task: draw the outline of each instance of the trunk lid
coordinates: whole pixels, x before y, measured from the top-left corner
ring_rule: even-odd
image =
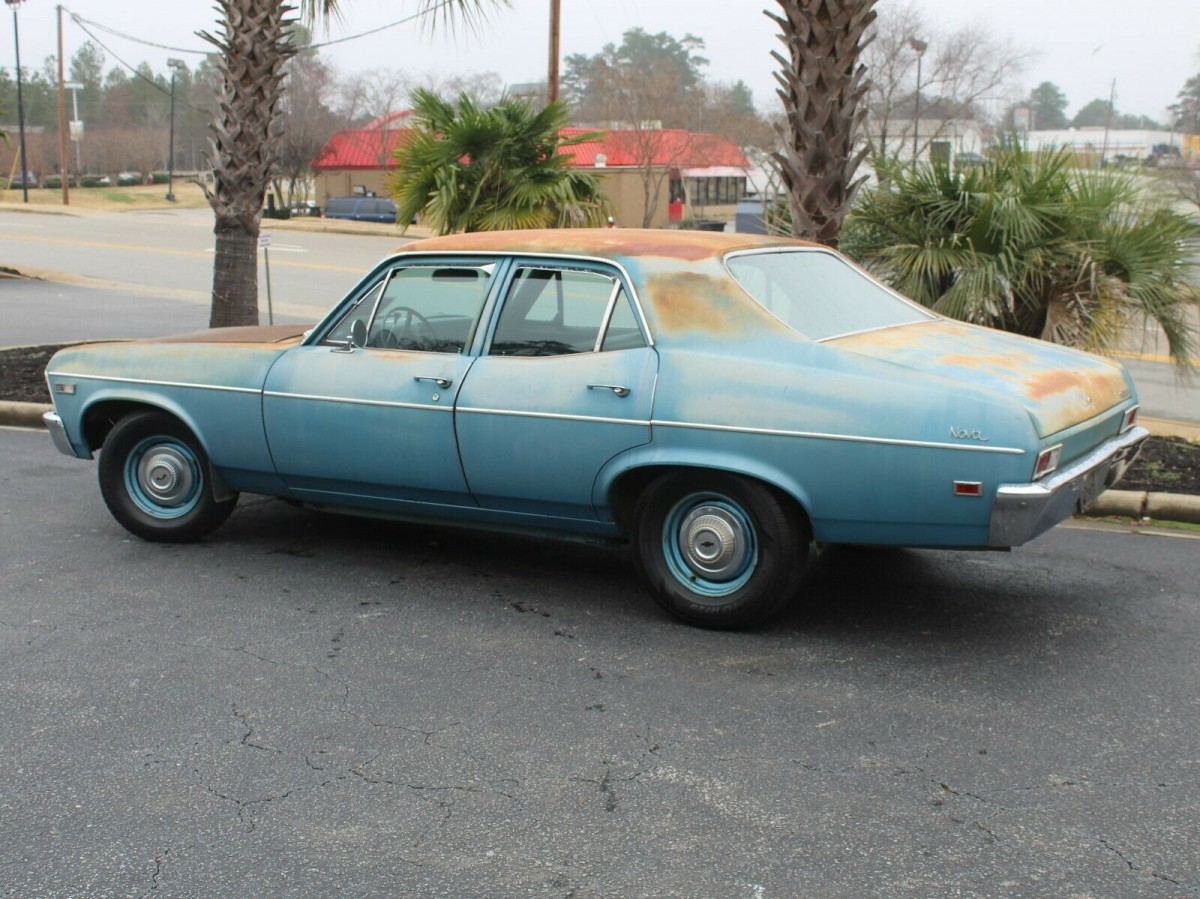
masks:
[[[824,341],[825,345],[1007,394],[1020,402],[1028,412],[1040,437],[1046,437],[1092,418],[1130,398],[1132,393],[1121,364],[1062,346],[950,320],[939,320],[860,333]]]

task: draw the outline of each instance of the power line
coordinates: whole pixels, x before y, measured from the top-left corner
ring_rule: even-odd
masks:
[[[138,69],[128,63],[113,51],[96,36],[87,26],[82,23],[86,20],[71,12],[70,17],[94,42],[113,57],[119,63],[131,72],[137,78],[145,82],[166,96],[170,96],[170,91],[151,79],[142,74]],[[197,106],[185,100],[184,105],[199,113],[208,114],[209,110]]]
[[[313,44],[301,49],[306,50],[314,50],[368,37],[413,21],[435,12],[458,0],[439,0],[420,11],[381,26],[351,35]],[[84,23],[104,32],[131,42],[177,53],[206,56],[213,51],[181,48],[158,43],[119,31],[96,21],[84,18],[64,7],[73,21],[99,43],[95,36],[86,28]]]

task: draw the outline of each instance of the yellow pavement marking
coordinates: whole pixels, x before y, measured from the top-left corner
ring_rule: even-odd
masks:
[[[1171,356],[1160,354],[1150,354],[1127,351],[1117,351],[1112,354],[1119,358],[1126,358],[1141,361],[1169,364],[1176,362]],[[1200,363],[1200,359],[1193,359],[1192,363]]]
[[[163,255],[182,256],[193,258],[209,258],[213,252],[211,248],[201,251],[195,251],[135,245],[22,235],[4,234],[0,233],[0,239],[81,247],[151,253]],[[282,259],[272,261],[275,265],[308,269],[343,272],[362,272],[361,268],[313,263],[300,262]]]

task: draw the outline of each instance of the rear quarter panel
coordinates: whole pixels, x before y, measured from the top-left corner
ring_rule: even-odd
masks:
[[[653,442],[616,460],[601,478],[601,488],[630,466],[679,464],[741,472],[774,484],[793,496],[806,509],[817,541],[910,545],[986,546],[991,504],[998,484],[1029,480],[1036,440],[1028,414],[1016,402],[940,376],[916,372],[792,337],[731,343],[717,349],[659,347],[662,359],[652,422]],[[979,481],[984,485],[982,497],[954,496],[953,481]],[[981,434],[986,440],[951,438],[952,425]]]

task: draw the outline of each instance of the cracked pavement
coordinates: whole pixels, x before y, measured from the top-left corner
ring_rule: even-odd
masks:
[[[988,896],[1200,897],[1200,598],[1195,578],[1197,541],[1136,536],[1117,531],[1060,530],[1013,554],[830,552],[807,583],[813,605],[751,634],[711,634],[667,621],[640,589],[622,551],[320,516],[250,496],[206,544],[162,547],[133,539],[109,518],[95,487],[95,466],[58,456],[41,433],[0,431],[0,897],[233,896],[744,897]]]

